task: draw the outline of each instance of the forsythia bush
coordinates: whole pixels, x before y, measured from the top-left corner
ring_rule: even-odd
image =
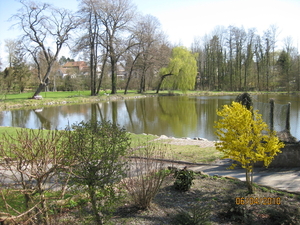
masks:
[[[215,144],[217,149],[225,154],[223,158],[229,158],[234,160],[240,162],[242,167],[246,169],[246,177],[249,189],[249,192],[253,192],[252,187],[252,178],[248,175],[253,172],[253,163],[259,161],[263,161],[266,167],[271,163],[275,155],[281,152],[280,149],[284,147],[284,143],[280,142],[275,132],[271,132],[268,128],[267,124],[263,121],[261,116],[257,110],[247,109],[241,104],[233,101],[231,106],[225,105],[222,110],[217,111],[218,116],[222,117],[219,121],[215,122],[216,134],[220,141]],[[230,168],[234,168],[237,164],[233,164]]]

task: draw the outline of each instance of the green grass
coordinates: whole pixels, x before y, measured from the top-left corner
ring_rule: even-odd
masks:
[[[67,91],[65,92],[43,92],[40,94],[43,98],[40,100],[31,99],[34,93],[32,92],[16,94],[0,94],[0,111],[3,110],[21,108],[34,108],[39,107],[44,105],[51,106],[55,106],[63,104],[76,104],[92,102],[99,101],[106,101],[108,97],[104,93],[102,90],[98,96],[90,96],[90,91]],[[129,98],[133,98],[136,96],[142,96],[139,94],[135,91],[128,91],[128,95],[124,95],[122,90],[117,92],[117,96]],[[150,95],[154,94],[154,92],[150,92],[142,95]],[[114,95],[110,95],[109,98],[113,96]]]
[[[199,146],[195,145],[170,145],[169,149],[173,150],[172,151],[172,158],[169,159],[188,162],[197,163],[209,163],[214,161],[222,157],[223,155],[221,152],[217,151],[215,147],[210,147],[200,148]]]
[[[261,190],[263,192],[273,193],[279,195],[285,196],[291,198],[298,197],[298,199],[300,199],[300,195],[295,194],[283,191],[277,190],[274,189],[270,187],[266,187],[258,185],[257,183],[253,183],[253,186],[257,189]]]
[[[0,125],[0,136],[5,133],[9,134],[7,135],[15,136],[17,132],[17,130],[21,130],[23,128],[13,127],[1,127]]]
[[[93,97],[89,95],[92,92],[84,90],[86,91],[68,91],[48,92],[42,92],[38,95],[40,95],[44,98],[42,99],[55,99],[66,98],[85,97]],[[33,96],[34,92],[26,92],[28,93],[8,94],[0,94],[0,100],[7,102],[13,101],[24,100],[31,98]],[[131,95],[134,94],[138,95],[136,91],[130,90],[127,95]],[[117,95],[125,93],[122,90],[117,92]],[[101,91],[99,95],[99,96],[103,96],[104,95],[104,91]],[[108,90],[106,93],[110,93]]]
[[[157,136],[149,134],[149,135],[142,134],[138,134],[130,133],[129,135],[131,139],[131,147],[133,147],[134,148],[144,144],[145,143],[149,141],[151,141],[157,138]]]
[[[20,190],[7,189],[3,189],[0,193],[3,194],[8,205],[7,209],[5,203],[5,202],[1,196],[0,201],[0,212],[4,212],[8,213],[12,215],[18,215],[18,213],[14,210],[16,210],[21,213],[26,211],[25,202],[25,198],[23,194],[22,194]],[[68,192],[64,195],[63,199],[68,199],[68,201],[65,201],[63,205],[60,207],[71,208],[78,206],[81,200],[80,198],[78,201],[74,201],[69,200],[74,196],[72,192]],[[56,200],[61,199],[61,191],[47,191],[44,193],[47,198]],[[35,203],[31,203],[30,207],[32,207]]]
[[[209,147],[201,148],[196,145],[172,145],[164,143],[167,150],[169,154],[168,159],[172,160],[185,161],[195,163],[209,163],[215,161],[223,156],[221,152],[217,151],[215,147]],[[143,145],[147,142],[152,141],[158,137],[154,135],[137,134],[129,133],[129,137],[131,138],[131,147],[135,148],[139,146]],[[27,128],[4,127],[0,127],[0,138],[3,133],[6,133],[12,136],[15,136],[18,130]],[[160,142],[156,142],[159,144],[164,144]]]
[[[65,98],[77,96],[88,96],[90,95],[90,91],[67,91],[65,92],[41,92],[40,94],[44,99],[47,98],[54,98],[52,99],[59,98]],[[23,99],[27,99],[32,97],[34,93],[35,92],[27,92],[29,93],[12,94],[8,94],[6,95],[2,94],[0,95],[0,99],[7,101],[13,101]]]

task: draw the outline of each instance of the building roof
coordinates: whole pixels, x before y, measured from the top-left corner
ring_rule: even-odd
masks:
[[[63,68],[73,68],[77,67],[79,70],[83,70],[81,69],[88,66],[87,65],[86,62],[82,61],[76,61],[74,62],[68,62],[63,65]]]

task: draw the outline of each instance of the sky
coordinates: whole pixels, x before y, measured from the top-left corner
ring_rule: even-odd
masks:
[[[170,42],[174,44],[178,44],[190,47],[196,37],[202,37],[207,34],[211,34],[215,27],[220,26],[227,27],[231,25],[238,27],[242,27],[246,30],[250,28],[256,28],[260,35],[272,25],[276,25],[278,28],[279,49],[285,38],[289,36],[292,37],[294,46],[298,48],[298,43],[300,46],[300,0],[131,0],[137,7],[137,11],[145,15],[150,14],[154,16],[160,21],[162,29],[167,35]],[[14,14],[16,14],[21,5],[17,0],[0,0],[0,27],[1,31],[0,38],[0,57],[3,64],[2,69],[7,65],[7,56],[4,43],[4,39],[15,39],[21,34],[19,29],[9,29],[17,21],[7,21]],[[56,6],[76,11],[79,1],[77,0],[42,0]]]

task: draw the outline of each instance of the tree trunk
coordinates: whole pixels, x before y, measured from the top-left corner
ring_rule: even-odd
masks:
[[[141,54],[138,54],[133,61],[131,66],[128,78],[124,92],[124,94],[127,94],[128,87],[131,79],[134,66],[136,62],[140,55]]]
[[[258,60],[256,64],[257,64],[257,86],[259,92],[260,90],[260,68]]]
[[[46,84],[44,83],[40,83],[39,86],[36,91],[32,97],[33,100],[35,96],[39,95],[39,94],[46,86]]]
[[[98,95],[99,93],[103,78],[104,74],[104,72],[107,60],[107,52],[106,54],[102,64],[101,70],[101,74],[99,80],[99,82],[97,88],[96,94]]]
[[[56,59],[55,57],[54,60],[48,64],[47,72],[46,73],[43,79],[39,85],[39,86],[36,91],[32,97],[34,99],[35,96],[39,95],[39,94],[49,83],[49,75],[50,75],[53,64]]]
[[[166,74],[162,76],[160,81],[158,85],[156,93],[158,94],[162,83],[164,79],[168,76],[174,75],[172,74]]]
[[[94,44],[93,44],[89,47],[91,47],[90,52],[90,68],[91,84],[91,96],[94,96],[95,94],[95,81],[94,66]]]
[[[96,200],[96,194],[95,192],[94,187],[89,186],[89,191],[90,199],[92,204],[92,208],[95,216],[96,222],[98,225],[102,225],[103,223],[102,224],[102,219],[99,213],[98,212]]]
[[[128,87],[131,79],[132,74],[132,70],[130,70],[130,71],[127,82],[126,81],[126,86],[124,92],[124,94],[127,94]]]
[[[254,191],[252,183],[252,178],[251,171],[248,170],[250,169],[246,169],[246,181],[248,189],[248,194],[254,194]]]
[[[111,59],[111,73],[112,83],[111,90],[111,94],[116,94],[117,92],[117,75],[114,73],[116,73],[115,68],[116,64],[114,60],[115,59]]]
[[[139,93],[143,93],[144,92],[145,82],[145,75],[143,71],[142,74],[140,84]]]

